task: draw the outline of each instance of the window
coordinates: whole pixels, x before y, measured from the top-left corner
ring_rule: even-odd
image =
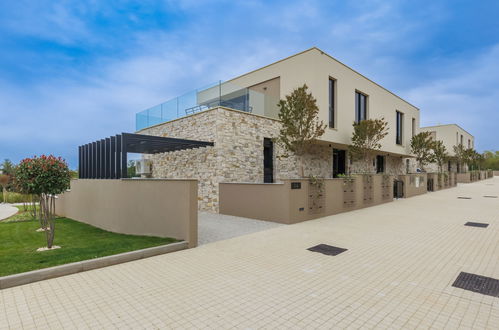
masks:
[[[416,119],[414,118],[412,118],[412,136],[413,138],[416,134]]]
[[[463,136],[461,133],[460,138],[460,144],[463,145]]]
[[[403,113],[396,111],[396,144],[401,145],[402,145],[403,135]]]
[[[468,139],[468,149],[472,148],[471,147],[471,141],[472,140]]]
[[[376,158],[376,173],[384,173],[385,171],[385,156],[379,155],[377,155]]]
[[[355,123],[359,123],[363,120],[367,120],[367,95],[361,93],[357,91],[355,93]]]
[[[329,127],[331,128],[335,128],[335,88],[336,82],[333,78],[329,78],[329,87],[328,91],[329,97]]]

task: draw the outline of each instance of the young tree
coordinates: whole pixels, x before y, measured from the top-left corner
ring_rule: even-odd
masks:
[[[411,149],[412,153],[416,156],[416,159],[422,171],[424,172],[424,166],[434,161],[434,156],[432,150],[433,141],[431,136],[431,132],[420,132],[420,133],[412,137],[411,142]]]
[[[353,159],[362,161],[363,165],[363,171],[366,173],[370,173],[371,156],[373,155],[375,151],[380,149],[381,147],[380,141],[388,134],[388,123],[382,118],[380,119],[372,119],[364,120],[358,123],[353,124],[354,131],[352,137],[352,143],[349,148],[349,154]]]
[[[16,180],[23,191],[27,191],[40,197],[40,222],[45,231],[48,249],[52,248],[55,232],[55,195],[63,193],[70,186],[70,171],[65,161],[59,157],[41,155],[41,157],[28,158],[21,161],[16,171]]]
[[[7,187],[9,184],[11,180],[10,181],[10,176],[6,174],[0,174],[0,185],[2,188],[2,194],[3,198],[2,202],[5,203],[7,202]]]
[[[456,146],[453,146],[453,149],[455,156],[454,156],[459,165],[460,171],[461,172],[463,172],[463,166],[462,166],[466,161],[467,156],[466,154],[466,150],[461,143]]]
[[[448,158],[448,155],[445,147],[442,141],[439,140],[434,142],[432,145],[434,160],[437,164],[439,173],[442,173],[444,164]]]
[[[305,85],[296,89],[289,95],[285,96],[285,100],[280,100],[278,106],[280,110],[278,115],[281,122],[281,128],[276,142],[282,144],[285,150],[294,154],[299,158],[300,164],[300,176],[305,178],[303,160],[304,155],[310,152],[310,149],[315,140],[324,134],[326,126],[318,117],[319,109],[316,103],[316,99],[311,94],[307,92],[308,87]]]

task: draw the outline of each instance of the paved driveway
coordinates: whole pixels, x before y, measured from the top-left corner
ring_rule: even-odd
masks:
[[[0,204],[0,221],[9,217],[13,215],[18,212],[18,209],[14,207],[10,204],[2,204],[4,203]]]
[[[201,245],[227,239],[277,227],[283,225],[276,223],[232,216],[204,212],[200,212],[198,216],[198,244]]]
[[[202,246],[192,249],[0,291],[0,325],[16,328],[44,327],[61,328],[89,327],[110,328],[269,328],[417,328],[480,328],[499,329],[499,298],[451,287],[461,271],[499,278],[499,199],[482,197],[486,195],[499,196],[499,177],[489,180],[352,212],[294,225],[283,226]],[[349,249],[340,255],[328,256],[306,250],[320,242]],[[487,229],[462,226],[467,221],[485,222],[490,224]],[[457,199],[458,195],[473,199]]]

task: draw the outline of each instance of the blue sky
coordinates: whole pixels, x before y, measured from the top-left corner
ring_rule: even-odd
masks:
[[[134,131],[135,113],[197,87],[219,80],[225,80],[311,47],[316,46],[419,107],[423,125],[455,122],[475,135],[477,150],[499,149],[499,19],[499,2],[486,0],[381,1],[260,1],[188,0],[166,1],[114,1],[0,0],[0,159],[9,158],[16,162],[25,157],[45,153],[63,156],[76,168],[77,145],[124,131]]]

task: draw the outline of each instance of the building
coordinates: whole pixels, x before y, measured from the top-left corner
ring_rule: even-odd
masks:
[[[456,160],[455,156],[454,148],[461,144],[466,149],[473,149],[475,144],[474,136],[456,124],[448,124],[444,125],[440,125],[423,127],[419,128],[423,132],[430,132],[433,139],[442,141],[450,157],[447,163],[447,167],[442,170],[448,172],[455,172],[459,173],[466,172],[468,168],[467,164],[461,164]],[[435,164],[429,164],[426,169],[429,172],[437,172],[439,167]]]
[[[149,135],[191,139],[214,142],[213,147],[162,153],[150,156],[153,166],[152,177],[177,178],[195,178],[199,180],[200,210],[218,211],[218,184],[222,182],[233,182],[272,183],[282,179],[298,177],[299,169],[298,160],[292,155],[285,155],[282,149],[272,141],[279,133],[278,109],[277,102],[305,83],[316,100],[320,110],[319,117],[328,125],[325,133],[304,160],[305,174],[328,178],[347,173],[358,173],[361,169],[360,164],[349,159],[347,151],[353,131],[352,123],[367,119],[385,118],[389,125],[389,133],[383,140],[380,152],[373,156],[370,173],[404,174],[414,168],[410,151],[410,140],[419,130],[420,115],[418,108],[315,47],[222,83],[218,83],[197,90],[137,114],[137,133]]]

